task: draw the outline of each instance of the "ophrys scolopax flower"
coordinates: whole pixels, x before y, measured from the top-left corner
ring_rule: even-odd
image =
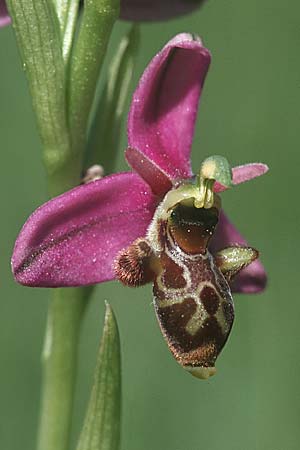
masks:
[[[187,34],[180,34],[170,41],[153,59],[145,71],[133,97],[128,120],[128,147],[126,157],[134,172],[118,173],[76,188],[48,202],[36,210],[25,224],[17,240],[12,260],[13,272],[18,282],[31,286],[79,286],[97,283],[118,278],[126,284],[136,286],[150,281],[154,283],[154,296],[157,314],[161,328],[171,350],[179,363],[195,375],[205,378],[214,373],[214,363],[228,336],[233,320],[233,307],[230,288],[238,292],[257,292],[265,287],[266,275],[258,257],[257,251],[248,246],[221,210],[219,193],[228,187],[249,180],[266,172],[268,167],[261,163],[248,164],[231,169],[223,157],[212,157],[204,161],[197,176],[193,175],[190,164],[190,152],[199,99],[210,61],[210,55],[199,39]]]

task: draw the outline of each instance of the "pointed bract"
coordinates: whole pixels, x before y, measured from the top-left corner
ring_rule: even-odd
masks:
[[[172,180],[191,177],[190,154],[199,101],[206,74],[210,63],[210,53],[202,44],[199,38],[196,38],[189,34],[180,34],[170,41],[152,60],[145,71],[133,96],[128,121],[128,137],[129,147],[135,149],[149,161],[153,163],[152,171],[156,167]],[[127,154],[127,159],[132,168],[138,171],[139,175],[145,179],[156,192],[159,186],[149,178],[148,166],[143,167],[131,154]],[[161,194],[165,193],[162,187]]]
[[[265,288],[267,280],[266,273],[259,259],[257,259],[239,273],[233,281],[231,287],[234,292],[245,293],[256,293],[261,291]],[[220,215],[219,222],[210,245],[210,249],[213,254],[222,249],[230,246],[239,245],[248,245],[246,241],[228,219],[222,210]]]
[[[45,287],[64,286],[77,286],[97,283],[113,279],[114,275],[112,264],[117,253],[138,237],[144,235],[153,215],[158,202],[150,189],[138,175],[131,173],[120,173],[78,187],[62,195],[51,200],[39,208],[33,213],[25,224],[16,242],[12,262],[13,273],[18,282],[25,285]]]

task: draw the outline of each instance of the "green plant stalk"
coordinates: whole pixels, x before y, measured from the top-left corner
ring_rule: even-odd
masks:
[[[68,288],[55,290],[54,295],[50,302],[43,355],[43,377],[42,398],[38,439],[38,450],[67,450],[69,446],[76,374],[78,342],[83,313],[94,287],[87,288]],[[49,192],[51,197],[59,194],[79,184],[81,177],[83,159],[86,143],[86,129],[96,87],[97,81],[105,54],[112,26],[118,16],[118,8],[105,8],[108,4],[113,3],[117,4],[116,0],[101,2],[87,2],[85,15],[83,19],[74,52],[71,59],[71,73],[75,69],[75,92],[72,88],[74,81],[71,77],[71,89],[69,94],[70,106],[70,112],[71,147],[70,158],[64,158],[61,164],[55,164],[55,170],[48,171]],[[91,14],[96,13],[92,6],[101,3],[100,14],[100,20],[95,20],[94,25],[98,27],[95,40],[91,29],[86,22],[93,20]],[[78,109],[77,114],[72,115],[74,103]],[[77,89],[82,90],[82,96],[78,95]],[[91,43],[88,51],[86,47]],[[104,4],[104,14],[102,9]]]
[[[69,440],[71,425],[71,419],[73,407],[73,397],[76,379],[77,351],[80,327],[84,310],[89,296],[88,288],[65,288],[63,289],[55,289],[49,307],[44,347],[42,355],[43,373],[43,381],[41,410],[38,439],[38,450],[68,450]]]
[[[52,3],[47,0],[8,0],[7,5],[9,9],[22,62],[26,75],[43,147],[43,155],[48,178],[50,196],[56,195],[79,183],[81,169],[81,157],[73,158],[70,135],[68,128],[66,101],[66,72],[62,52],[62,42],[58,20]],[[83,289],[54,290],[54,297],[50,304],[48,324],[46,335],[46,351],[44,355],[42,405],[39,436],[39,450],[66,450],[68,446],[74,388],[78,337],[81,319],[89,292]]]
[[[118,0],[86,0],[85,11],[76,43],[74,53],[70,60],[71,86],[69,90],[68,61],[63,59],[68,55],[76,17],[76,9],[69,8],[69,18],[62,13],[58,16],[53,3],[47,0],[8,0],[7,5],[11,16],[22,61],[28,82],[43,148],[43,156],[48,179],[50,196],[57,195],[77,185],[80,181],[85,144],[86,127],[98,77],[113,24],[118,15]],[[50,303],[43,358],[43,384],[38,446],[38,450],[68,450],[69,441],[76,374],[76,361],[80,326],[84,310],[92,288],[67,288],[54,290],[54,296]],[[64,4],[75,5],[71,0]],[[62,18],[68,26],[62,26]]]
[[[84,10],[76,44],[73,49],[70,66],[69,99],[69,123],[71,134],[73,148],[77,147],[79,152],[82,147],[86,145],[88,122],[94,98],[97,83],[112,29],[115,22],[119,15],[119,0],[86,0],[84,4]]]

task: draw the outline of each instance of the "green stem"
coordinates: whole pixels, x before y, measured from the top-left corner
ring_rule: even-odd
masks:
[[[79,148],[86,143],[88,121],[94,98],[97,83],[112,29],[115,22],[119,15],[119,0],[86,0],[84,4],[84,10],[76,44],[73,49],[70,68],[69,112],[69,122],[73,145],[77,145]]]
[[[80,327],[84,310],[92,291],[92,287],[86,288],[68,288],[55,290],[54,295],[50,303],[43,356],[43,381],[41,410],[38,440],[38,450],[67,450],[69,445],[76,375],[77,355]],[[48,171],[49,191],[51,196],[57,195],[74,186],[79,184],[81,173],[83,156],[85,149],[87,124],[96,84],[105,54],[108,41],[113,24],[118,14],[118,8],[115,8],[117,0],[95,1],[87,0],[85,10],[71,63],[71,86],[69,94],[70,110],[69,122],[71,133],[71,151],[65,160],[58,158],[62,164],[47,164],[47,149],[45,150],[46,164]]]
[[[81,173],[83,156],[85,151],[88,120],[97,82],[113,24],[118,16],[119,0],[86,0],[82,19],[76,41],[73,39],[77,21],[77,0],[52,1],[46,0],[7,0],[7,5],[11,16],[22,61],[26,73],[40,135],[42,141],[50,195],[55,196],[79,184]],[[84,309],[91,292],[90,288],[66,288],[55,290],[50,305],[43,360],[43,380],[42,404],[38,442],[38,450],[68,450],[76,372],[77,349],[81,321]]]
[[[74,187],[79,185],[81,181],[82,162],[82,158],[81,153],[77,153],[74,157],[70,158],[67,162],[59,167],[53,172],[47,173],[48,185],[48,191],[51,198],[60,194]]]
[[[73,404],[73,396],[76,378],[77,351],[81,320],[89,293],[87,289],[79,288],[54,289],[54,295],[50,302],[42,360],[43,364],[43,381],[42,400],[38,441],[38,450],[68,450]]]

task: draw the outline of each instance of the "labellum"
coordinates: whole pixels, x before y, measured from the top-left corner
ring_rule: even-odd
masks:
[[[179,364],[193,375],[199,378],[206,379],[216,373],[215,362],[227,340],[234,320],[234,307],[230,287],[230,283],[234,276],[258,257],[258,252],[250,247],[237,246],[225,248],[213,256],[209,250],[209,243],[217,226],[221,205],[220,197],[212,191],[215,181],[227,187],[231,185],[231,169],[226,159],[220,156],[212,156],[203,162],[198,177],[183,182],[168,192],[158,207],[145,237],[137,240],[117,256],[115,263],[116,277],[126,285],[136,287],[152,281],[155,311],[163,335],[171,352]]]

